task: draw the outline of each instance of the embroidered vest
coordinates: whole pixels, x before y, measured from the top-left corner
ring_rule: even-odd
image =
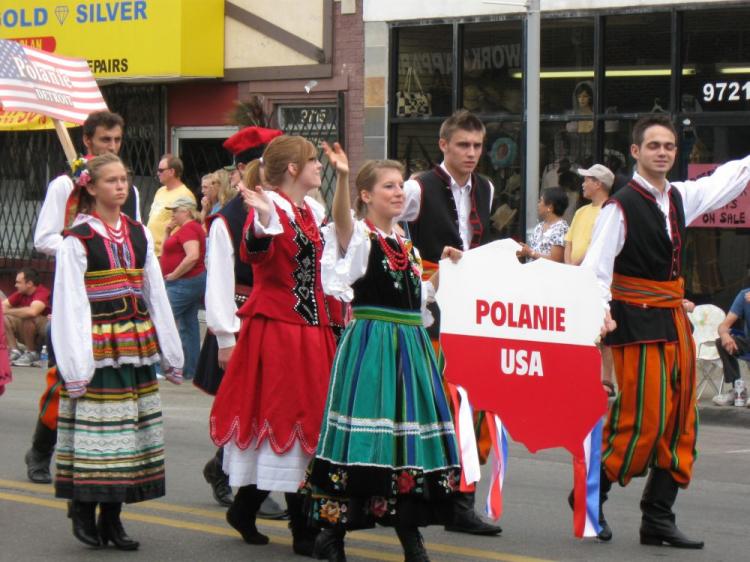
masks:
[[[65,236],[74,236],[83,243],[87,254],[87,267],[84,280],[91,311],[93,348],[95,362],[98,366],[118,364],[121,359],[128,357],[153,362],[158,356],[157,338],[143,294],[143,273],[147,252],[147,240],[143,225],[122,214],[122,226],[129,231],[125,243],[119,244],[104,237],[86,222],[64,232]]]
[[[297,223],[291,220],[285,211],[276,206],[283,233],[268,237],[256,237],[253,232],[254,213],[249,213],[245,224],[241,257],[252,264],[254,285],[249,298],[238,312],[239,317],[264,316],[295,324],[318,326],[342,325],[340,307],[334,299],[324,294],[320,277],[320,258],[323,246],[322,240],[313,241],[308,238]]]
[[[377,306],[419,312],[421,307],[421,278],[416,269],[418,264],[411,243],[407,241],[406,246],[409,253],[409,265],[405,271],[394,271],[388,266],[387,259],[374,233],[369,233],[371,248],[365,275],[353,283],[354,297],[352,301],[352,306]],[[386,242],[395,250],[399,249],[396,241],[391,238],[385,238]]]
[[[682,273],[683,250],[686,231],[684,208],[680,193],[674,188],[669,190],[670,205],[669,218],[672,236],[670,240],[665,227],[665,218],[653,195],[635,181],[631,181],[628,185],[616,192],[604,205],[617,204],[624,215],[626,234],[625,243],[614,264],[614,272],[627,276],[659,281],[676,280]],[[608,335],[604,342],[610,345],[621,345],[652,342],[672,342],[678,340],[670,309],[640,307],[613,300],[610,306],[613,319],[617,322],[617,329]]]
[[[417,178],[422,188],[420,212],[416,220],[409,223],[409,234],[414,245],[418,248],[423,259],[437,263],[445,246],[451,246],[463,250],[463,244],[460,234],[457,209],[450,186],[451,180],[447,173],[439,166]],[[470,215],[472,234],[470,247],[475,247],[488,242],[490,217],[491,191],[489,180],[475,173],[471,175],[472,187],[470,194],[472,208]]]

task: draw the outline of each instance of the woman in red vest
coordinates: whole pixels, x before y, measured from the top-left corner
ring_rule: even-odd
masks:
[[[268,544],[268,538],[256,529],[255,518],[258,508],[270,491],[286,492],[295,553],[311,555],[315,533],[307,528],[301,497],[296,493],[317,447],[335,344],[332,325],[340,324],[336,303],[324,296],[320,276],[320,259],[323,247],[320,226],[325,214],[324,208],[306,194],[321,185],[321,167],[314,145],[301,137],[284,135],[274,139],[263,154],[262,164],[266,180],[274,191],[266,191],[258,185],[242,191],[249,209],[240,254],[253,268],[254,289],[238,313],[242,320],[240,333],[217,394],[210,417],[212,440],[224,449],[223,469],[229,475],[230,485],[240,487],[227,514],[227,520],[249,544]]]

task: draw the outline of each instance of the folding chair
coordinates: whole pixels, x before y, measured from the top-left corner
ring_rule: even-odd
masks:
[[[712,386],[716,394],[720,394],[723,387],[723,369],[715,341],[718,336],[718,327],[726,316],[723,310],[714,305],[698,305],[689,316],[693,326],[693,336],[696,347],[697,371],[697,399],[699,400],[708,386]],[[717,384],[712,377],[716,372],[719,376]]]

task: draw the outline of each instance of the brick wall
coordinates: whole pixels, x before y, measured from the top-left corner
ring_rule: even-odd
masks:
[[[364,158],[364,43],[363,0],[356,0],[356,2],[334,2],[333,76],[346,76],[348,80],[348,88],[344,95],[346,123],[345,122],[346,147],[353,176],[359,168]],[[356,5],[356,10],[352,13],[342,13],[342,7],[344,12],[351,11]]]

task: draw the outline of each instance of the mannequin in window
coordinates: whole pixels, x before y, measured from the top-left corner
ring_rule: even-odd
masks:
[[[573,93],[573,115],[591,115],[593,118],[593,102],[594,98],[593,91],[593,84],[589,81],[582,81],[577,84]],[[566,124],[566,129],[572,133],[591,134],[593,130],[593,120],[587,120],[585,121],[572,121]]]

